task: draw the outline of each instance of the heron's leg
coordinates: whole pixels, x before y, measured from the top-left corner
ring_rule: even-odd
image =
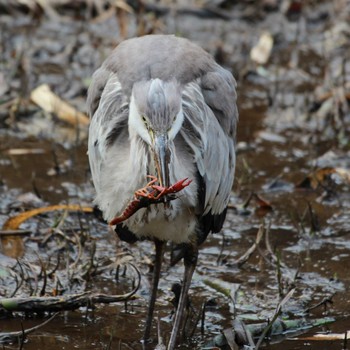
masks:
[[[184,276],[182,288],[174,323],[167,350],[171,350],[175,349],[176,341],[180,331],[182,331],[183,327],[184,312],[187,305],[188,297],[188,293],[194,271],[196,266],[198,255],[198,249],[195,245],[188,248],[184,257]]]
[[[157,239],[155,239],[156,256],[153,274],[152,288],[150,300],[147,314],[145,332],[144,331],[143,341],[146,342],[149,340],[151,330],[153,315],[157,293],[158,286],[160,275],[163,255],[164,253],[164,242]]]

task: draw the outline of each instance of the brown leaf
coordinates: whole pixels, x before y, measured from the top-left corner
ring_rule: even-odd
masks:
[[[20,155],[37,154],[41,154],[45,153],[45,150],[41,148],[10,148],[12,149],[8,149],[5,153],[6,153],[9,155]]]
[[[93,208],[89,207],[83,207],[79,205],[71,204],[73,205],[56,205],[34,209],[21,213],[13,217],[11,217],[5,222],[3,226],[3,230],[17,230],[21,224],[30,218],[37,215],[47,212],[60,210],[75,211],[81,211],[90,213],[93,212]]]
[[[84,114],[78,111],[73,107],[66,102],[61,99],[55,94],[51,90],[47,84],[43,84],[38,87],[32,91],[30,96],[31,100],[45,111],[51,113],[53,113],[61,120],[75,126],[80,125],[85,125],[85,126],[89,124],[89,118]]]
[[[258,42],[251,50],[250,54],[250,58],[255,62],[259,64],[266,64],[269,59],[273,45],[273,39],[270,33],[268,32],[264,32],[260,37]]]
[[[338,167],[338,168],[329,167],[325,167],[316,170],[308,175],[307,177],[298,184],[296,186],[297,188],[316,189],[317,189],[319,185],[324,183],[332,174],[336,174],[343,179],[344,182],[349,183],[350,183],[350,170],[348,169]]]
[[[267,210],[272,210],[273,208],[271,204],[264,198],[262,196],[255,193],[254,192],[253,196],[259,208]]]

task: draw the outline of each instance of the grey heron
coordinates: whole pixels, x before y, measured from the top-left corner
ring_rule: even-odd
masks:
[[[139,210],[123,222],[116,225],[115,230],[120,239],[131,243],[144,238],[155,241],[156,254],[151,293],[143,340],[150,338],[151,326],[161,268],[165,241],[171,241],[179,247],[179,257],[184,260],[184,275],[182,289],[168,346],[170,350],[175,347],[182,325],[188,292],[197,261],[199,246],[210,232],[219,232],[223,225],[234,177],[235,161],[235,138],[238,115],[236,103],[236,83],[231,73],[217,64],[211,55],[189,40],[171,35],[149,35],[122,41],[94,74],[87,98],[88,108],[91,119],[88,146],[88,153],[93,182],[96,190],[96,202],[108,223],[124,210],[136,190],[146,185],[148,175],[153,175],[164,188],[184,178],[192,180],[191,184],[182,190],[175,198],[165,197],[162,203],[154,203]]]

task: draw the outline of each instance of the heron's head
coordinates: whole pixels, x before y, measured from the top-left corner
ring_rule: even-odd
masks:
[[[129,128],[136,133],[149,145],[154,157],[158,178],[161,186],[169,187],[169,173],[170,151],[169,147],[181,128],[184,118],[181,106],[181,86],[175,81],[163,81],[159,79],[153,79],[148,81],[142,81],[134,84],[130,104]]]

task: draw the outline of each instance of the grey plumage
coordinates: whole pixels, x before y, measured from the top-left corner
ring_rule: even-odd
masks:
[[[147,36],[126,41],[118,46],[95,74],[88,95],[88,108],[92,118],[90,130],[89,155],[94,181],[97,191],[97,205],[106,200],[103,191],[116,198],[121,205],[107,209],[105,204],[101,206],[107,214],[105,219],[109,220],[120,211],[131,198],[133,192],[144,184],[145,172],[139,181],[134,180],[134,188],[130,188],[125,198],[121,196],[120,185],[116,183],[128,179],[125,174],[127,169],[125,158],[129,147],[127,126],[128,108],[132,87],[140,82],[158,78],[167,82],[174,80],[181,84],[183,105],[185,120],[178,139],[182,153],[185,147],[193,153],[193,159],[204,182],[205,194],[204,213],[220,214],[227,204],[233,181],[235,159],[234,150],[234,138],[238,114],[236,107],[235,83],[231,74],[216,64],[210,55],[189,41],[171,36]],[[120,172],[120,176],[115,176],[115,182],[104,187],[105,183],[101,184],[102,172],[110,168],[105,162],[114,162],[120,165],[110,164],[114,173]],[[138,153],[145,157],[145,146],[140,143]],[[116,157],[115,161],[108,159],[108,154],[112,152]],[[140,173],[134,168],[131,173]],[[192,178],[196,175],[192,173],[188,176]],[[140,97],[146,98],[141,92]],[[97,142],[98,146],[90,145]],[[116,188],[113,192],[113,184]]]
[[[108,221],[121,213],[132,198],[135,191],[146,184],[148,174],[159,175],[153,154],[155,150],[148,136],[159,135],[165,138],[169,161],[166,165],[170,184],[186,177],[194,181],[179,194],[179,198],[170,202],[168,206],[154,205],[140,210],[123,224],[117,226],[116,231],[122,239],[131,240],[142,237],[188,244],[194,251],[210,231],[218,232],[222,227],[233,182],[235,163],[235,137],[238,114],[236,104],[235,80],[229,72],[218,65],[209,54],[188,40],[165,35],[151,35],[122,42],[95,73],[88,94],[88,107],[91,118],[88,151],[93,180],[96,190],[96,202]]]

